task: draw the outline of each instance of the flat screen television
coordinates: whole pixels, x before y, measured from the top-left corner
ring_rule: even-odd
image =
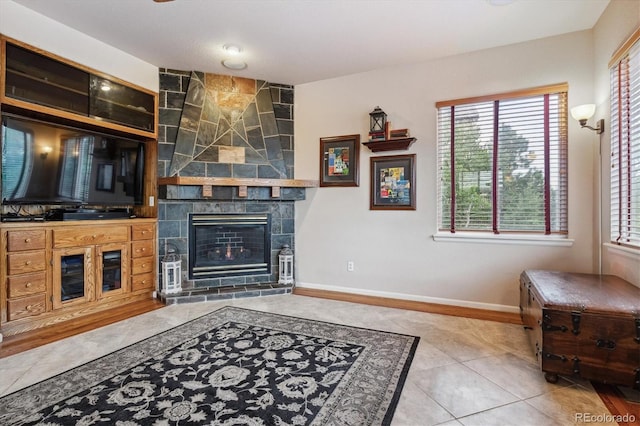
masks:
[[[0,141],[2,148],[1,179],[1,200],[4,205],[43,205],[125,207],[142,204],[144,168],[144,142],[51,123],[13,115],[3,114]]]

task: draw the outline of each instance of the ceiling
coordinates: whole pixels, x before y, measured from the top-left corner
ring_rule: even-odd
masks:
[[[14,0],[13,1],[159,67],[234,75],[286,84],[300,84],[387,67],[423,62],[433,59],[592,28],[608,4],[610,0],[517,0],[510,2],[503,0],[177,0],[161,3],[149,0]],[[222,48],[226,44],[236,44],[242,48],[240,59],[249,64],[243,71],[232,71],[223,67],[221,61],[227,57]]]

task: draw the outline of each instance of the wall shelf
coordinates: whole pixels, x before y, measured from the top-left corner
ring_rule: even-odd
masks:
[[[367,146],[372,152],[390,151],[399,150],[404,150],[408,149],[411,144],[416,141],[416,138],[399,138],[395,139],[377,140],[373,141],[363,142],[363,145]]]

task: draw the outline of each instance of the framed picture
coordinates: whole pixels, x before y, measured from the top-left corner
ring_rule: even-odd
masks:
[[[415,154],[410,155],[387,156],[377,157],[370,157],[371,188],[370,203],[370,210],[416,210],[415,189]]]
[[[111,192],[114,192],[115,168],[113,163],[103,163],[98,165],[97,170],[96,186],[96,190]]]
[[[320,138],[320,187],[340,186],[343,187],[355,186],[359,186],[359,163],[360,135],[348,135],[342,136]]]

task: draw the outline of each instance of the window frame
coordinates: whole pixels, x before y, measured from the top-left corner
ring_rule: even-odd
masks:
[[[618,247],[640,254],[640,194],[640,180],[633,180],[634,173],[640,175],[640,163],[633,163],[640,158],[640,126],[631,124],[640,117],[640,86],[631,82],[640,75],[640,27],[614,53],[608,64],[610,75],[610,142],[609,187],[610,191],[609,206],[610,221],[609,226],[609,244],[613,247]]]
[[[435,106],[438,111],[438,146],[437,150],[438,176],[438,198],[437,202],[438,210],[438,232],[432,237],[437,241],[451,241],[518,244],[551,245],[569,246],[573,244],[573,240],[568,238],[568,153],[568,83],[563,83],[553,84],[503,93],[456,99],[436,102]],[[456,229],[453,206],[450,215],[444,215],[443,209],[445,205],[443,195],[447,189],[442,181],[443,175],[442,164],[443,148],[441,144],[441,123],[440,112],[441,108],[454,107],[463,105],[505,101],[534,97],[543,95],[559,95],[561,101],[557,113],[558,126],[560,133],[558,142],[558,151],[562,157],[556,172],[561,175],[563,193],[561,218],[563,224],[559,230],[551,230],[548,225],[550,219],[549,204],[549,186],[547,181],[544,192],[545,206],[544,212],[546,225],[544,230],[501,230],[497,225],[497,217],[500,213],[500,208],[496,209],[499,195],[496,189],[496,174],[492,171],[491,183],[493,190],[491,194],[491,201],[494,207],[491,213],[491,229],[482,230]],[[497,163],[498,151],[494,150],[491,154],[491,160],[495,168]],[[548,134],[545,134],[544,148],[547,155],[549,143]],[[550,174],[549,168],[544,167],[545,182]],[[497,128],[499,121],[497,115],[493,120],[493,125]],[[452,123],[449,129],[453,135],[455,131]],[[449,186],[456,184],[453,175]],[[450,220],[448,224],[442,221],[446,218]],[[498,147],[498,142],[494,140],[494,147]],[[451,195],[451,201],[455,196],[455,191]],[[451,140],[447,149],[451,150]],[[548,121],[548,114],[544,120]]]

